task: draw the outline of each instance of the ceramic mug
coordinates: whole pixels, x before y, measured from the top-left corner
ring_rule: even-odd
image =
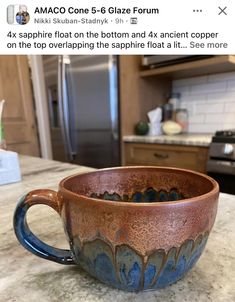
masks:
[[[19,242],[28,250],[40,257],[63,264],[77,264],[93,276],[105,283],[126,291],[152,290],[165,287],[175,282],[184,276],[194,265],[202,253],[215,220],[217,209],[219,189],[217,182],[208,176],[188,170],[172,168],[156,167],[122,167],[116,168],[104,169],[68,177],[60,182],[58,192],[50,190],[35,190],[22,197],[17,205],[14,217],[14,229]],[[61,217],[67,238],[70,245],[70,250],[57,249],[42,242],[30,231],[25,217],[28,209],[35,204],[45,204],[53,208]]]

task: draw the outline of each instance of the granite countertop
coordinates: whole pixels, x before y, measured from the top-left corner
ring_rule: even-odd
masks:
[[[156,291],[137,293],[129,293],[111,288],[97,281],[76,266],[65,266],[39,258],[25,250],[17,241],[14,234],[12,224],[12,216],[19,196],[33,189],[40,188],[50,188],[56,190],[59,180],[68,175],[90,170],[89,168],[24,156],[20,158],[23,180],[18,183],[0,186],[0,236],[1,240],[0,255],[0,302],[26,302],[32,301],[55,302],[59,301],[68,302],[95,302],[107,302],[111,301],[124,302],[134,301],[139,302],[145,301],[152,302],[189,302],[204,301],[229,302],[235,301],[235,221],[234,217],[235,209],[235,196],[221,193],[217,218],[204,253],[194,268],[184,278],[168,288]],[[68,248],[59,216],[51,209],[41,204],[30,208],[28,215],[28,222],[33,232],[43,240],[52,245],[61,248]]]
[[[128,135],[123,137],[124,142],[140,143],[165,144],[185,145],[194,146],[201,146],[205,147],[209,146],[210,143],[212,138],[212,134],[181,134],[177,135],[166,135],[152,136]]]

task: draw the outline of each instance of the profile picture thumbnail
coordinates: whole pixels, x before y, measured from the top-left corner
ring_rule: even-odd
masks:
[[[20,5],[20,9],[16,14],[16,22],[21,25],[23,25],[27,24],[30,18],[29,13],[27,11],[27,7],[22,5],[21,7]]]
[[[26,5],[9,5],[7,8],[7,20],[8,24],[24,25],[28,23],[30,19],[30,16],[28,12],[27,7]]]

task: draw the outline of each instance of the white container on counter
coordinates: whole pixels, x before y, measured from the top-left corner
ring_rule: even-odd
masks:
[[[19,164],[18,155],[16,152],[8,151],[1,149],[0,150],[0,185],[2,185],[17,182],[21,180],[21,176]]]

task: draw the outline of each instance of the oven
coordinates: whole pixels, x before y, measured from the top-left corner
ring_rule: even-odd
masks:
[[[212,139],[209,150],[209,155],[206,169],[208,175],[212,177],[218,182],[220,187],[220,191],[224,193],[235,194],[235,129],[231,130],[221,131],[216,132]]]

